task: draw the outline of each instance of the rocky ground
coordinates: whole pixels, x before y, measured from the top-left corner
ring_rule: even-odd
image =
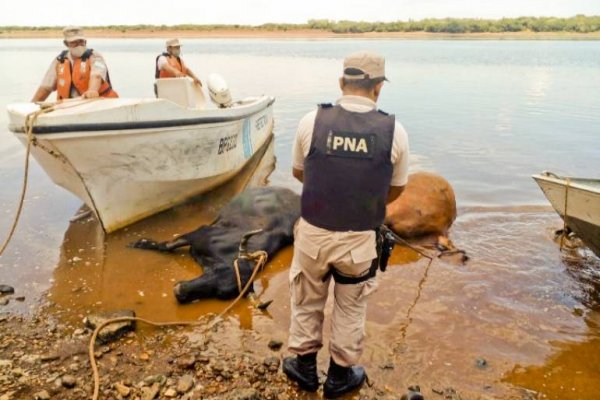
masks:
[[[100,399],[127,399],[146,400],[157,399],[266,399],[321,398],[319,394],[311,395],[300,392],[287,380],[280,367],[283,356],[282,341],[261,336],[256,332],[239,329],[235,320],[223,320],[206,332],[201,328],[148,328],[138,324],[136,328],[107,343],[98,343],[95,351],[100,373]],[[93,390],[92,372],[87,352],[92,330],[82,322],[79,327],[57,322],[40,311],[36,317],[0,314],[0,400],[33,399],[91,399]],[[348,398],[360,399],[395,399],[401,397],[373,384]],[[321,377],[324,381],[324,370]]]

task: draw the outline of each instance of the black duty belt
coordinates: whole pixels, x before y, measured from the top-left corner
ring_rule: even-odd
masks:
[[[324,276],[322,280],[325,281],[331,276],[333,276],[335,282],[339,284],[358,284],[374,277],[375,277],[378,269],[385,272],[392,251],[395,243],[391,237],[385,233],[389,229],[382,225],[382,227],[375,229],[376,237],[376,243],[377,257],[373,260],[367,273],[360,276],[349,276],[342,274],[334,268],[332,266],[328,273]]]

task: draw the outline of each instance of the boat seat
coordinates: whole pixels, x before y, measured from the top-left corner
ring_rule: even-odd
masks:
[[[169,100],[181,106],[186,108],[201,109],[205,108],[206,104],[205,98],[201,87],[193,83],[193,80],[188,77],[183,77],[181,78],[166,78],[158,79],[155,81],[157,96],[159,98]]]

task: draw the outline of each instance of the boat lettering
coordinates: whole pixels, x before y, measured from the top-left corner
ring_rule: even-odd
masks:
[[[236,135],[238,134],[226,137],[220,139],[219,144],[218,150],[218,154],[221,154],[229,151],[236,148],[238,135]]]
[[[256,130],[260,130],[261,129],[267,125],[268,119],[266,115],[264,115],[260,117],[255,121],[255,126]]]

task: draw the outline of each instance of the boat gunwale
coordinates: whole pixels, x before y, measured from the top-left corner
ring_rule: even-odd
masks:
[[[593,182],[600,185],[600,180],[594,179],[577,178],[565,177],[557,177],[559,178],[544,175],[536,174],[531,177],[540,184],[540,180],[541,181],[558,185],[567,188],[567,179],[575,179],[570,181],[568,185],[570,189],[576,189],[591,193],[593,194],[600,195],[600,186],[598,187],[587,185],[583,182]]]
[[[261,100],[253,104],[243,105],[249,109],[239,115],[215,116],[211,116],[170,120],[138,121],[91,123],[62,125],[40,126],[33,127],[32,133],[39,135],[47,135],[67,133],[117,131],[156,129],[198,125],[228,122],[244,119],[273,105],[275,101],[274,97],[265,96],[266,101],[264,107],[257,107],[261,104]],[[25,134],[25,127],[16,127],[11,124],[8,129],[15,134]]]

